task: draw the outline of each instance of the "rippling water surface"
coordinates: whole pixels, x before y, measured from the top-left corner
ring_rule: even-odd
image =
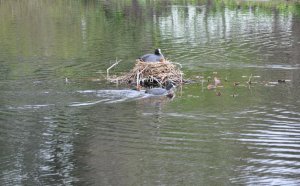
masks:
[[[300,185],[300,62],[300,25],[299,4],[291,2],[251,1],[235,3],[231,1],[134,1],[13,1],[0,1],[0,185],[256,185]],[[155,47],[160,47],[165,56],[175,62],[181,63],[186,79],[191,79],[193,83],[177,87],[175,98],[158,97],[131,90],[127,86],[111,84],[105,81],[106,69],[118,59],[123,60],[111,73],[128,71],[141,54],[152,52]],[[213,81],[217,76],[222,82],[215,90],[207,88]]]

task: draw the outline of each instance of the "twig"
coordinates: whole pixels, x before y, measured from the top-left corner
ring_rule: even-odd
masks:
[[[251,84],[252,74],[251,74],[247,83],[250,84]]]
[[[181,77],[180,75],[181,80],[180,78],[180,84],[184,83],[183,82],[183,73],[180,73]]]
[[[140,77],[140,75],[148,66],[147,64],[146,67],[140,71],[138,69],[137,74],[137,79],[136,77],[137,81],[136,79],[137,83],[136,81],[137,87],[138,87],[140,83],[139,81]]]
[[[107,79],[109,79],[109,70],[115,66],[120,62],[123,60],[119,60],[119,62],[116,57],[116,62],[112,65],[106,70],[107,74]]]
[[[139,73],[142,73],[148,66],[147,64],[146,67]]]

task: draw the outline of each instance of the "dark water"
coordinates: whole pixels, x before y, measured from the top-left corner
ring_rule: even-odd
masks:
[[[40,1],[36,0],[20,1],[15,0],[7,1],[0,0],[0,185],[257,185],[300,185],[300,178],[300,46],[300,5],[292,2],[246,2],[237,4],[232,1],[97,1]],[[150,97],[141,92],[129,91],[127,86],[117,86],[104,80],[106,70],[117,58],[123,60],[112,73],[129,70],[140,55],[151,52],[159,46],[165,56],[175,62],[182,63],[186,79],[193,79],[196,83],[177,87],[176,97],[172,100],[162,97]],[[221,81],[221,87],[208,91],[207,86],[216,75]],[[285,83],[277,82],[285,79]]]

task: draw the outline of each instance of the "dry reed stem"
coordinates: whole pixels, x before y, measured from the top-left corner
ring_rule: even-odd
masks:
[[[119,65],[117,64],[123,60],[117,60],[117,59],[116,57],[116,62],[112,65],[106,70],[107,72],[107,79],[110,79],[109,72],[110,69],[117,65]]]

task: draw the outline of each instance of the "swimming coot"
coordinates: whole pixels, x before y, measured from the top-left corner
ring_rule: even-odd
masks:
[[[142,62],[159,62],[164,60],[164,58],[163,54],[162,54],[160,49],[155,49],[154,54],[148,54],[144,55],[139,58]]]
[[[173,88],[176,87],[173,82],[169,81],[168,82],[166,88],[157,88],[147,89],[145,92],[145,93],[155,95],[163,95],[169,97],[171,97],[172,98],[174,94]]]

